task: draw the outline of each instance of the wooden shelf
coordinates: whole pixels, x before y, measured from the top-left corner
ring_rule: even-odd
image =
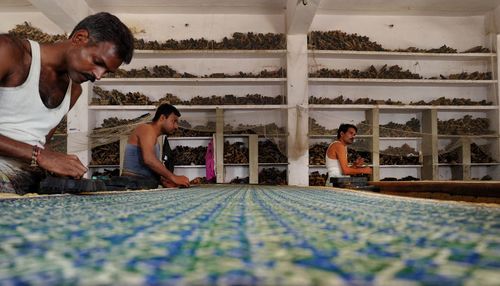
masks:
[[[397,141],[400,140],[422,140],[422,137],[379,137],[379,140],[388,140],[386,141],[393,140]]]
[[[203,165],[175,165],[174,168],[204,168],[207,166]]]
[[[489,167],[487,166],[499,166],[500,164],[495,162],[493,163],[472,163],[468,166],[474,167],[483,166]],[[464,166],[464,164],[462,163],[439,163],[438,166],[441,167],[457,167]]]
[[[493,105],[468,105],[454,106],[432,105],[388,105],[382,104],[380,105],[376,104],[372,105],[366,104],[309,104],[309,109],[316,110],[369,110],[374,108],[378,108],[381,110],[403,110],[401,111],[413,110],[417,111],[422,110],[450,110],[459,112],[462,111],[493,110],[497,110],[499,106]]]
[[[424,166],[420,165],[380,165],[380,168],[421,168]]]
[[[169,142],[170,141],[179,140],[211,140],[214,138],[210,136],[206,136],[208,137],[168,137]]]
[[[482,60],[487,61],[492,59],[490,58],[496,58],[496,53],[425,53],[403,52],[372,51],[359,51],[337,50],[307,50],[310,57],[336,58],[357,59],[365,59],[369,60],[374,59],[397,59],[402,60],[406,59],[410,60],[417,59],[441,60],[464,61],[475,61]]]
[[[451,135],[439,134],[437,135],[439,139],[452,139],[457,138],[457,139],[461,138],[480,139],[495,139],[499,138],[499,135],[492,134],[482,135]]]
[[[286,78],[103,78],[103,79],[94,83],[99,86],[114,85],[162,85],[167,84],[190,85],[196,84],[203,85],[243,85],[270,85],[283,84],[286,82]]]
[[[230,110],[268,110],[285,109],[288,107],[285,105],[175,105],[177,109],[182,110],[213,110],[217,109]],[[89,110],[156,110],[157,106],[153,105],[89,105]]]
[[[161,58],[177,58],[181,57],[198,58],[216,57],[219,58],[243,58],[259,58],[282,57],[286,55],[286,50],[281,49],[279,50],[222,50],[207,49],[203,50],[134,50],[134,59],[152,58],[156,59]]]
[[[369,79],[347,78],[309,78],[309,82],[312,84],[326,84],[349,85],[372,85],[395,86],[486,86],[498,83],[498,80],[450,80],[428,79]]]
[[[119,164],[115,165],[111,164],[113,165],[89,165],[88,168],[119,168],[120,166]]]
[[[310,139],[317,139],[330,138],[328,139],[336,138],[337,135],[335,134],[331,134],[329,135],[308,135]],[[371,135],[356,135],[355,139],[370,139],[374,137]]]

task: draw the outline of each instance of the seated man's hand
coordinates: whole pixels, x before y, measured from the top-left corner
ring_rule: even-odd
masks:
[[[365,167],[358,169],[361,170],[362,174],[364,174],[371,175],[373,170],[371,169],[373,168],[368,167]]]
[[[359,155],[353,164],[353,167],[357,168],[361,168],[364,164],[365,166],[365,159],[361,157]]]
[[[39,154],[37,160],[38,165],[42,168],[50,172],[63,176],[69,176],[79,180],[87,172],[87,168],[84,166],[76,155],[70,155],[42,149]]]
[[[171,180],[166,179],[165,177],[161,177],[161,184],[165,187],[171,188],[172,187],[188,187],[190,186],[189,179],[185,176],[173,176],[175,177]]]

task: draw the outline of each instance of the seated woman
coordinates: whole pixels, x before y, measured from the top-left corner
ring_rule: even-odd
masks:
[[[361,174],[371,174],[373,170],[369,167],[364,167],[364,158],[358,157],[356,160],[350,167],[348,163],[347,146],[353,143],[357,132],[357,127],[351,124],[340,124],[337,134],[337,140],[330,144],[326,152],[325,162],[328,173],[328,177],[342,177]],[[329,180],[327,180],[328,185]]]

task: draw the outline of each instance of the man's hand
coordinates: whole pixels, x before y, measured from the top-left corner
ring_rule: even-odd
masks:
[[[70,176],[76,179],[80,179],[87,172],[87,168],[84,166],[76,155],[69,155],[48,150],[42,149],[38,157],[37,162],[39,166],[46,170],[62,176]]]
[[[358,168],[360,168],[364,166],[365,165],[365,161],[363,157],[358,156],[353,164],[353,167]]]
[[[161,179],[161,184],[165,187],[169,188],[176,187],[188,187],[190,186],[189,179],[185,176],[175,176],[175,174],[172,180],[169,180],[162,176]]]
[[[183,187],[189,187],[190,185],[189,179],[185,176],[174,176],[173,181],[176,185]]]

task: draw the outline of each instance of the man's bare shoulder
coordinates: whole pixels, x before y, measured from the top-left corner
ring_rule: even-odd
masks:
[[[154,135],[154,130],[153,126],[147,123],[144,123],[135,128],[135,133],[139,136],[145,136]]]
[[[8,60],[13,61],[14,59],[18,60],[20,58],[24,57],[26,50],[26,45],[22,42],[26,40],[19,39],[7,34],[0,34],[0,54],[3,60]],[[8,58],[3,57],[8,55]]]
[[[25,57],[27,53],[25,44],[22,42],[26,40],[18,39],[14,37],[7,34],[0,34],[0,57],[3,61],[0,61],[0,83],[15,70],[21,67]]]

